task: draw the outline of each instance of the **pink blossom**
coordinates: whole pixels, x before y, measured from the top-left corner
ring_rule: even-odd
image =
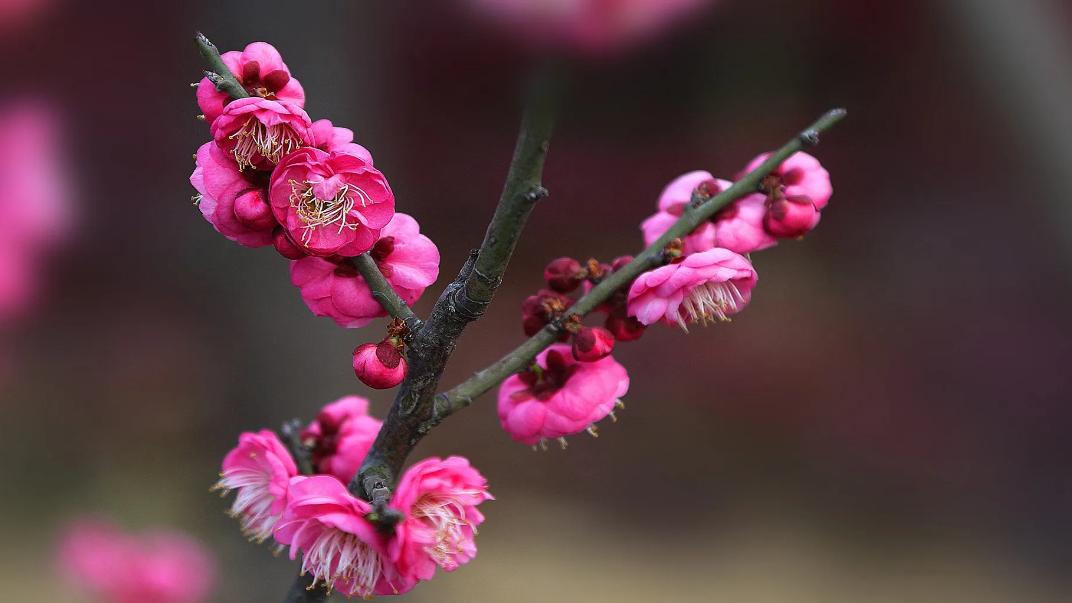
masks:
[[[594,362],[580,362],[574,359],[568,345],[555,344],[542,353],[535,359],[539,368],[509,377],[500,387],[498,399],[498,413],[503,428],[514,440],[531,445],[577,433],[588,429],[594,432],[594,424],[612,413],[628,390],[629,378],[624,367],[608,356]]]
[[[67,530],[60,547],[59,560],[62,569],[72,584],[88,591],[108,603],[201,603],[206,601],[215,584],[214,560],[200,544],[183,534],[161,531],[136,536],[125,534],[113,525],[84,519]]]
[[[378,344],[368,343],[360,345],[354,350],[352,365],[356,376],[366,385],[375,389],[387,389],[395,387],[402,382],[408,371],[408,363],[396,345],[386,340]]]
[[[494,498],[487,492],[487,480],[462,457],[452,456],[444,460],[436,457],[425,459],[406,470],[392,496],[391,506],[404,514],[405,519],[396,526],[395,536],[389,540],[388,555],[398,571],[409,581],[428,580],[432,578],[437,566],[449,572],[467,563],[475,557],[477,551],[475,541],[476,529],[485,519],[477,507],[483,502]]]
[[[686,328],[686,322],[701,322],[705,324],[712,320],[728,320],[729,316],[743,310],[748,303],[757,280],[757,275],[750,262],[741,255],[725,249],[717,248],[687,256],[680,261],[641,274],[633,283],[628,294],[628,314],[635,317],[643,324],[650,325],[660,320]]]
[[[712,219],[702,224],[683,239],[684,246],[683,251],[686,255],[720,247],[743,254],[768,248],[776,244],[776,240],[765,231],[763,222],[766,211],[763,195],[750,195],[735,201],[715,214]],[[729,181],[713,178],[707,171],[695,171],[684,174],[672,181],[664,190],[659,199],[659,211],[641,224],[645,245],[651,245],[675,223],[692,199],[693,193],[702,185],[704,194],[710,198],[727,189],[733,184]]]
[[[364,147],[353,142],[354,134],[350,129],[334,126],[330,120],[321,119],[312,123],[310,130],[310,146],[329,152],[340,152],[358,157],[370,165],[374,164],[371,153]]]
[[[763,187],[771,191],[781,192],[778,196],[790,199],[804,197],[810,200],[817,210],[824,209],[833,193],[828,171],[824,169],[816,158],[804,152],[797,152],[787,159],[764,179]],[[764,153],[753,159],[744,170],[745,174],[752,172],[770,157],[770,153]]]
[[[366,517],[373,510],[369,503],[350,494],[345,486],[334,476],[319,475],[310,477],[295,477],[291,481],[287,506],[275,532],[276,541],[290,546],[290,559],[296,559],[300,550],[302,557],[301,572],[314,576],[314,584],[322,584],[346,596],[370,597],[374,594],[401,594],[411,589],[417,581],[400,574],[387,556],[387,540]]]
[[[605,54],[653,37],[709,5],[710,0],[557,0],[552,2],[545,0],[468,0],[474,9],[509,28],[524,39],[541,46],[561,46],[591,54]]]
[[[368,285],[352,265],[342,260],[336,261],[310,256],[291,263],[291,281],[300,289],[303,300],[314,315],[330,317],[341,326],[349,328],[365,326],[375,318],[386,316],[386,312],[372,296]],[[440,256],[437,247],[429,238],[421,234],[416,220],[399,212],[381,232],[381,237],[369,252],[381,272],[403,300],[412,305],[438,277]]]
[[[239,444],[226,455],[223,461],[219,480],[215,488],[224,492],[237,491],[229,514],[238,520],[246,537],[259,543],[270,537],[286,503],[287,489],[290,478],[298,474],[297,468],[290,454],[272,430],[264,430],[255,433],[247,432],[240,435]]]
[[[333,475],[345,483],[349,483],[357,472],[377,436],[382,422],[368,414],[369,400],[359,396],[346,396],[323,407],[316,419],[312,421],[302,433],[302,442],[310,447],[312,463],[318,472]]]
[[[312,254],[322,256],[337,255],[351,257],[369,251],[394,215],[394,197],[385,177],[368,162],[357,156],[338,152],[331,153],[314,148],[303,148],[286,156],[273,173],[270,184],[270,200],[276,218],[293,240]]]
[[[240,169],[270,170],[290,153],[308,144],[310,138],[309,129],[311,125],[310,119],[301,106],[285,101],[275,101],[257,97],[248,97],[230,102],[211,124],[211,131],[216,144],[227,153],[232,156]]]
[[[214,228],[228,239],[248,247],[260,247],[272,243],[276,223],[266,199],[266,191],[263,181],[254,173],[240,171],[233,159],[213,143],[209,142],[200,147],[196,155],[196,167],[190,178],[191,185],[200,193],[195,199],[203,216]]]
[[[254,42],[247,45],[243,51],[230,51],[221,54],[221,59],[250,95],[274,101],[286,101],[300,107],[304,106],[305,94],[298,80],[293,78],[277,50],[270,44],[263,42]],[[213,122],[223,111],[230,99],[227,93],[218,90],[206,77],[201,80],[196,91],[198,103],[208,122]]]

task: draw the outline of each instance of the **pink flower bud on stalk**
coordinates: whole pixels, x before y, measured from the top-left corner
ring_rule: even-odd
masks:
[[[388,338],[377,344],[368,343],[357,347],[353,354],[353,368],[357,378],[370,387],[377,389],[388,389],[397,386],[405,377],[408,370],[408,364],[402,353],[401,343]]]
[[[611,354],[614,348],[615,338],[608,330],[597,327],[582,327],[573,335],[572,354],[578,360],[584,362],[593,362],[601,359]]]

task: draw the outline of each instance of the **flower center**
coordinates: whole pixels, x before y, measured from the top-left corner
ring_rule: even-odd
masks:
[[[744,303],[744,298],[735,284],[732,280],[721,282],[707,282],[693,288],[684,298],[681,305],[689,322],[700,322],[705,325],[714,321],[729,321],[729,315],[737,311],[740,304]],[[679,313],[678,320],[679,324],[684,327],[683,317]]]
[[[243,467],[236,467],[224,472],[213,489],[225,491],[236,490],[236,496],[228,514],[239,520],[244,535],[259,543],[272,536],[273,530],[279,518],[270,511],[275,501],[269,489],[271,476],[264,471]]]
[[[471,535],[476,533],[476,529],[465,517],[464,507],[459,497],[425,494],[415,503],[412,511],[414,518],[422,520],[434,530],[435,539],[433,543],[424,547],[424,551],[441,567],[448,571],[455,569],[459,566],[456,556],[463,551],[463,544]],[[462,491],[457,494],[469,496],[480,495],[479,491]]]
[[[254,160],[258,155],[273,164],[277,164],[284,156],[302,146],[302,140],[290,126],[285,124],[265,125],[254,117],[250,117],[241,129],[230,135],[229,138],[236,141],[233,153],[240,169],[254,168]]]
[[[358,222],[348,222],[349,214],[357,204],[364,208],[373,200],[364,190],[351,184],[342,184],[336,187],[323,186],[323,182],[307,181],[300,183],[291,179],[290,183],[292,190],[289,203],[303,224],[302,242],[308,244],[314,230],[322,226],[337,225],[340,233],[345,229],[357,230]],[[332,193],[324,192],[332,189]]]
[[[363,597],[370,597],[381,574],[382,569],[379,555],[355,535],[332,528],[325,528],[303,554],[301,573],[310,573],[314,576],[313,589],[318,581],[324,583],[329,589],[336,588],[338,583],[346,585],[357,595]]]

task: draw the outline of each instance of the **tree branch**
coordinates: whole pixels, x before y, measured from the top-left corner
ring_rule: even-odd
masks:
[[[535,204],[548,194],[541,184],[544,161],[549,147],[557,88],[552,70],[548,69],[532,82],[527,91],[524,111],[514,153],[502,194],[479,250],[472,253],[457,277],[439,298],[425,324],[412,339],[407,350],[409,372],[361,469],[350,484],[350,491],[369,500],[373,492],[392,488],[408,455],[433,424],[429,422],[434,416],[433,399],[440,377],[461,333],[468,324],[483,314],[498,287],[525,223]]]
[[[726,190],[697,206],[689,205],[681,217],[658,239],[625,266],[611,274],[569,309],[569,313],[583,317],[642,273],[664,263],[664,249],[673,239],[684,237],[726,205],[739,198],[756,191],[762,179],[775,169],[790,156],[804,148],[818,143],[819,135],[842,119],[847,114],[843,108],[830,111],[787,143],[753,171],[743,177]],[[472,400],[531,363],[537,354],[557,340],[562,328],[562,320],[549,324],[518,347],[490,366],[476,373],[467,380],[445,393],[436,396],[434,413],[429,422],[433,426],[454,412],[471,404]]]
[[[250,96],[241,84],[223,61],[217,48],[204,34],[198,32],[195,36],[195,41],[199,51],[210,67],[211,71],[206,71],[205,75],[213,82],[217,90],[225,92],[235,99],[245,98]]]
[[[351,263],[361,274],[371,291],[373,297],[390,315],[403,321],[411,334],[419,331],[423,323],[413,312],[386,279],[369,253],[350,258]]]

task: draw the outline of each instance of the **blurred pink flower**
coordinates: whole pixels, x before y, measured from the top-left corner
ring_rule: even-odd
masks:
[[[741,255],[725,249],[717,248],[687,256],[678,261],[641,274],[633,283],[628,293],[628,314],[647,326],[659,321],[678,325],[687,331],[686,322],[707,322],[713,320],[728,320],[729,316],[743,310],[748,303],[757,280],[757,274],[749,261]]]
[[[391,342],[386,340],[377,344],[369,343],[363,344],[354,349],[352,366],[355,374],[362,383],[375,389],[390,389],[402,382],[408,371],[408,362],[397,347]]]
[[[85,520],[70,526],[63,538],[59,553],[60,567],[72,584],[91,593],[105,603],[199,603],[206,601],[215,584],[215,562],[207,551],[196,541],[183,534],[161,531],[135,535],[127,535],[111,524],[89,520]]]
[[[209,141],[200,147],[196,155],[196,166],[190,177],[191,184],[200,194],[195,198],[202,215],[220,233],[230,240],[248,247],[260,247],[273,243],[273,233],[276,223],[268,204],[263,180],[256,173],[240,171],[235,161],[214,143]]]
[[[352,257],[369,251],[378,239],[381,231],[393,219],[395,200],[385,176],[361,157],[339,152],[329,153],[316,148],[303,148],[286,156],[273,172],[270,184],[270,201],[276,218],[293,240],[311,254],[322,256],[338,255]]]
[[[246,537],[259,543],[270,537],[286,503],[287,489],[290,478],[298,474],[297,468],[290,454],[272,430],[263,430],[256,433],[247,432],[240,435],[239,444],[226,455],[223,461],[219,480],[215,488],[224,492],[237,491],[229,514],[238,520]]]
[[[555,344],[539,354],[534,369],[511,376],[501,384],[498,396],[498,413],[502,427],[515,440],[533,446],[544,440],[554,439],[592,429],[594,424],[610,414],[628,390],[629,378],[625,368],[609,355],[594,362],[580,362],[573,358],[569,345]]]
[[[365,326],[375,318],[386,316],[386,312],[372,296],[368,285],[353,266],[344,260],[335,261],[312,256],[308,256],[291,263],[291,281],[300,289],[303,300],[314,315],[331,317],[340,326],[349,328]],[[417,222],[407,214],[397,213],[387,226],[382,229],[380,238],[370,250],[370,254],[387,280],[402,299],[412,305],[438,277],[440,256],[437,247],[429,238],[421,234]]]
[[[370,597],[374,594],[399,594],[409,591],[417,582],[401,575],[386,556],[387,538],[365,517],[373,510],[369,503],[350,494],[345,485],[332,476],[293,477],[290,487],[289,501],[275,533],[276,540],[290,547],[290,558],[295,560],[300,551],[302,555],[301,572],[314,576],[314,584],[324,585],[346,596]]]
[[[310,139],[309,129],[311,125],[309,117],[300,106],[284,101],[275,101],[257,97],[248,97],[230,102],[211,124],[211,133],[217,145],[232,156],[240,169],[270,170],[291,152],[307,145]]]
[[[405,519],[396,526],[395,535],[389,540],[388,553],[398,572],[409,581],[428,580],[433,577],[437,565],[447,571],[453,571],[474,558],[477,551],[475,541],[476,529],[485,519],[477,508],[482,502],[494,499],[487,491],[487,481],[464,457],[452,456],[444,460],[434,457],[422,460],[405,471],[391,499],[391,506],[404,514]]]
[[[270,44],[263,42],[254,42],[247,45],[243,51],[230,51],[221,54],[221,59],[250,95],[270,100],[288,101],[299,107],[304,107],[305,97],[304,92],[298,80],[292,77],[279,52]],[[197,101],[208,122],[212,123],[223,111],[225,106],[230,100],[229,95],[217,89],[206,77],[201,80],[196,91]]]
[[[466,0],[477,12],[508,27],[524,39],[540,46],[563,47],[591,54],[604,54],[653,37],[711,4],[711,0]]]
[[[313,465],[318,472],[333,475],[345,483],[349,483],[357,472],[380,429],[381,421],[367,414],[369,401],[361,396],[348,396],[324,406],[318,415],[302,433],[302,442],[311,448]]]
[[[31,308],[40,285],[42,266],[47,255],[69,232],[71,219],[70,193],[58,146],[59,135],[56,116],[46,107],[32,101],[23,101],[0,108],[0,213],[5,217],[0,230],[0,325]]]

